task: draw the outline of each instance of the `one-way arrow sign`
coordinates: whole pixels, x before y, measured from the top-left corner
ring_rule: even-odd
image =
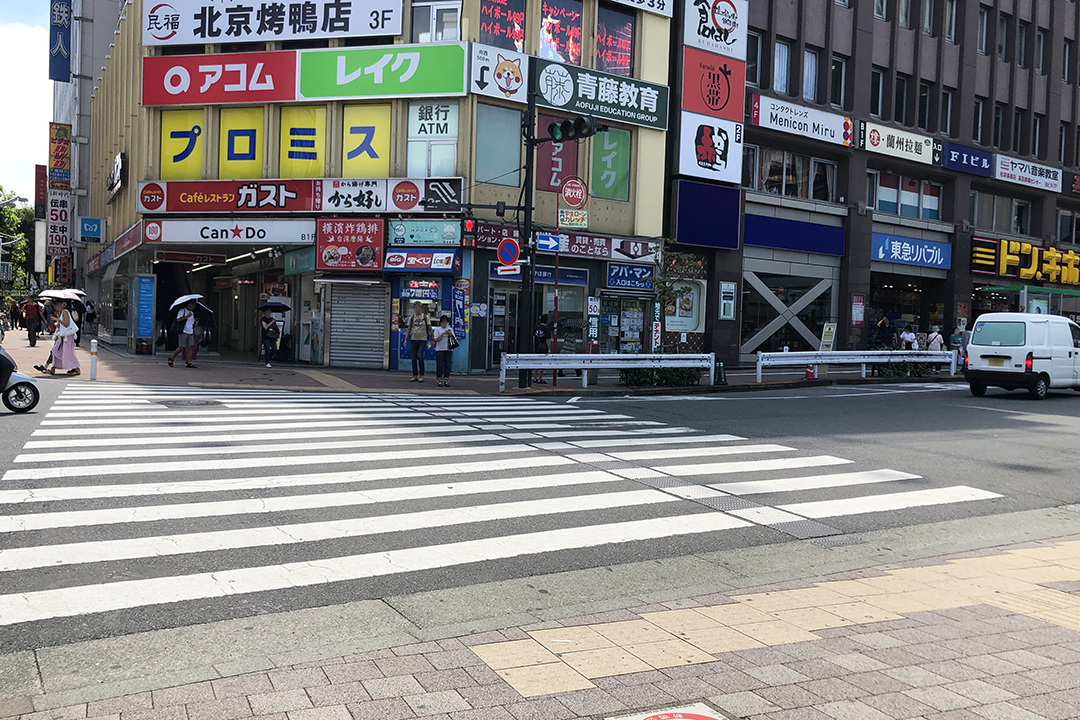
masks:
[[[562,240],[563,236],[551,234],[537,234],[537,249],[544,252],[565,252],[567,243]]]

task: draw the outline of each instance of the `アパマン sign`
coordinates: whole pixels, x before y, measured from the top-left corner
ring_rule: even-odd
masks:
[[[1062,170],[998,154],[996,154],[994,164],[994,178],[1005,181],[1049,191],[1060,192],[1062,187]]]
[[[201,104],[292,102],[296,99],[296,75],[297,51],[184,56],[158,56],[142,58],[142,105],[149,106]]]
[[[851,118],[755,94],[752,102],[751,122],[755,125],[825,142],[847,146],[851,146],[854,141],[854,124]]]
[[[401,34],[403,9],[400,0],[305,0],[301,2],[255,2],[240,0],[146,0],[142,5],[142,42],[147,46],[220,43],[261,42],[366,36],[392,36]]]

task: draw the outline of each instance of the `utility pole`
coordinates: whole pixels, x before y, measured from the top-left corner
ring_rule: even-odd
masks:
[[[524,217],[522,237],[522,252],[524,256],[522,264],[522,287],[518,304],[518,327],[517,352],[523,354],[530,354],[535,319],[533,306],[534,286],[535,252],[533,245],[533,216],[535,147],[539,144],[536,140],[536,103],[537,85],[536,58],[530,55],[528,59],[527,76],[528,80],[527,109],[523,124],[523,134],[526,156],[525,160],[524,195]],[[524,389],[531,387],[531,372],[527,370],[519,370],[519,388]]]

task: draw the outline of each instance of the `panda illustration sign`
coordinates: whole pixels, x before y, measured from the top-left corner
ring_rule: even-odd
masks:
[[[736,184],[741,183],[743,143],[743,124],[683,111],[680,132],[680,155],[679,174]]]
[[[526,104],[528,92],[528,56],[522,53],[473,43],[470,73],[470,93]]]

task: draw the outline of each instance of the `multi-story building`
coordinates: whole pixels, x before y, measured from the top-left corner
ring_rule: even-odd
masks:
[[[398,320],[418,301],[434,316],[450,315],[464,346],[454,357],[454,371],[490,369],[527,324],[518,314],[521,268],[502,268],[497,246],[519,236],[524,154],[521,129],[530,54],[540,68],[538,136],[547,136],[547,124],[582,114],[574,105],[585,100],[610,129],[580,142],[544,143],[537,149],[535,221],[539,232],[559,232],[559,209],[564,210],[563,242],[542,246],[536,260],[534,309],[558,314],[564,347],[583,352],[592,313],[595,340],[610,351],[648,348],[652,337],[653,297],[648,281],[662,227],[670,19],[633,0],[413,0],[308,0],[253,2],[214,0],[133,1],[126,4],[113,49],[95,89],[91,212],[107,219],[108,243],[88,264],[89,287],[103,304],[101,336],[149,352],[169,321],[171,300],[186,293],[202,294],[212,350],[257,354],[257,306],[269,300],[285,304],[283,350],[296,359],[335,365],[404,368],[411,362]],[[578,175],[590,193],[583,213],[567,205],[559,193],[564,181]],[[114,158],[123,153],[129,169],[125,188],[106,189]],[[463,246],[460,220],[471,212],[480,221],[475,241]]]

